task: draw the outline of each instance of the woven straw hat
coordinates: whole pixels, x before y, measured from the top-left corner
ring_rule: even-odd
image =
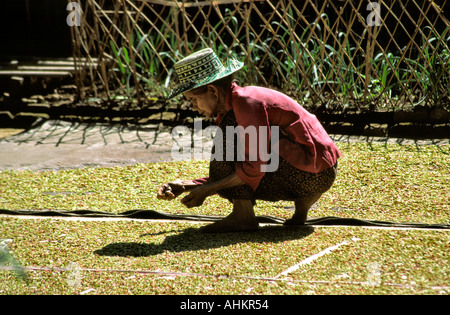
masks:
[[[235,59],[229,59],[226,66],[223,65],[212,49],[206,48],[190,55],[176,63],[174,66],[175,71],[179,80],[178,85],[169,93],[168,100],[180,94],[207,84],[209,84],[217,80],[227,76],[237,71],[243,67],[243,63]]]

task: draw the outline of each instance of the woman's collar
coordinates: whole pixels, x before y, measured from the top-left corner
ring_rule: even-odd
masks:
[[[226,93],[226,97],[225,104],[226,111],[233,109],[232,104],[232,96],[236,89],[240,87],[235,83],[233,82],[231,85],[231,86],[230,90]]]
[[[219,113],[217,116],[216,121],[216,125],[220,125],[219,124],[224,114],[230,110],[233,109],[232,104],[232,96],[234,92],[239,86],[235,83],[233,82],[229,91],[226,93],[225,98],[225,110],[223,113]]]

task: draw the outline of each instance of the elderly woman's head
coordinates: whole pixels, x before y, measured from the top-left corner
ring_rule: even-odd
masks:
[[[216,116],[220,113],[225,111],[225,102],[227,93],[230,91],[233,78],[233,74],[225,77],[208,84],[186,92],[185,91],[184,96],[193,104],[193,109],[197,111],[201,114],[209,118]]]
[[[172,89],[166,99],[170,99],[182,93],[184,94],[186,98],[192,102],[194,110],[208,117],[212,117],[226,111],[226,97],[231,89],[233,78],[233,74],[243,67],[243,63],[234,58],[228,58],[226,65],[223,64],[211,48],[205,48],[186,57],[179,61],[173,66],[179,80],[178,85]]]

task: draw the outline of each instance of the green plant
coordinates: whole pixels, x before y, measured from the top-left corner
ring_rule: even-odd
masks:
[[[449,32],[450,27],[447,27],[442,34],[437,34],[436,31],[429,26],[425,26],[424,31],[428,30],[431,35],[428,39],[422,38],[422,52],[417,59],[417,64],[420,68],[421,72],[418,81],[420,81],[422,88],[426,91],[434,106],[439,106],[440,94],[450,90],[449,85],[450,79],[450,62],[449,51],[450,35],[446,38],[445,38]],[[445,85],[441,86],[441,82],[447,83],[447,89],[445,89]]]
[[[408,105],[413,106],[425,103],[434,106],[446,106],[450,93],[449,27],[439,34],[436,30],[427,25],[420,33],[423,38],[419,45],[411,45],[408,49],[416,47],[408,56],[402,51],[374,51],[374,56],[365,57],[361,45],[369,36],[366,28],[360,35],[339,31],[334,36],[332,22],[327,14],[323,13],[308,24],[305,19],[300,19],[292,7],[288,7],[285,15],[272,18],[269,25],[250,26],[250,17],[225,6],[223,18],[210,28],[208,34],[199,34],[202,38],[185,38],[181,40],[172,29],[175,16],[172,10],[157,28],[145,33],[137,24],[133,30],[130,44],[125,39],[120,43],[110,41],[111,50],[116,62],[115,70],[128,98],[132,98],[137,85],[149,90],[154,89],[155,85],[160,86],[160,93],[165,94],[174,78],[173,65],[182,58],[184,53],[211,46],[223,62],[228,56],[235,56],[244,62],[244,67],[236,75],[244,84],[271,85],[294,93],[305,104],[320,104],[333,107],[355,106],[361,109],[367,108],[371,109],[391,106],[394,111]]]

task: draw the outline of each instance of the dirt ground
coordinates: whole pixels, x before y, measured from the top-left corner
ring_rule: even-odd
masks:
[[[3,129],[0,133],[4,138],[0,139],[0,169],[33,170],[54,170],[87,167],[103,167],[172,160],[170,155],[172,144],[170,132],[160,132],[158,126],[149,126],[132,130],[121,125],[85,124],[49,120],[41,123],[28,130]]]
[[[181,139],[172,137],[171,130],[155,124],[130,126],[110,124],[92,124],[68,122],[57,120],[42,120],[27,130],[19,129],[0,129],[0,170],[12,169],[17,170],[32,170],[36,171],[68,169],[90,167],[106,167],[130,165],[138,163],[148,163],[174,160],[172,153],[173,148],[185,147],[186,141],[192,145],[193,137],[189,134]],[[450,144],[450,139],[428,140],[422,140],[342,135],[331,135],[336,142],[375,142],[425,145],[423,144]],[[208,148],[213,144],[211,138],[203,137],[201,145],[205,152],[209,152]]]
[[[22,132],[26,130],[25,129],[7,128],[1,128],[0,131],[0,139],[6,138],[8,137]]]

